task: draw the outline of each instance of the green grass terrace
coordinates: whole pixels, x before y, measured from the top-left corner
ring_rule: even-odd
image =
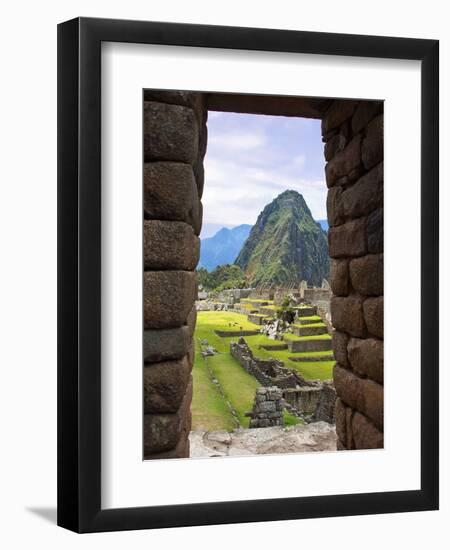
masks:
[[[242,367],[229,353],[230,342],[238,340],[236,336],[224,337],[218,336],[215,331],[258,330],[259,326],[248,321],[246,315],[227,311],[199,311],[194,338],[196,347],[195,360],[193,369],[194,391],[192,406],[192,430],[232,430],[239,427],[249,427],[249,418],[244,414],[252,409],[256,389],[260,386],[259,382]],[[255,356],[262,358],[274,358],[283,361],[286,367],[297,370],[305,378],[322,380],[331,378],[334,361],[316,361],[312,362],[292,361],[288,357],[294,355],[287,350],[265,350],[259,347],[261,344],[272,345],[281,342],[272,340],[262,334],[245,337]],[[209,345],[215,348],[220,353],[205,358],[201,356],[200,340],[207,340]],[[291,425],[299,422],[297,418],[285,413],[285,425]],[[296,355],[300,356],[329,356],[329,352],[310,352]],[[327,335],[303,337],[289,336],[289,338],[302,339],[331,338]]]

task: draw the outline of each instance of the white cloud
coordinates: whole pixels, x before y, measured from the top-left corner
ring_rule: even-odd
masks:
[[[209,138],[208,147],[221,148],[222,150],[227,150],[238,151],[256,149],[265,145],[266,141],[267,141],[265,136],[262,132],[254,133],[237,132],[235,133],[228,133],[221,135],[214,135]]]
[[[312,125],[303,125],[303,119],[291,119],[287,128],[281,117],[274,117],[239,115],[227,113],[209,113],[210,120],[219,119],[209,125],[209,133],[207,154],[205,160],[205,184],[203,197],[204,215],[204,224],[214,226],[230,226],[246,223],[254,223],[262,209],[277,196],[287,189],[294,189],[303,195],[315,219],[326,219],[326,198],[327,190],[324,175],[323,147],[320,136],[320,127]]]

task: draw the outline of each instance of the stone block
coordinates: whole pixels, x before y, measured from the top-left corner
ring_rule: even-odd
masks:
[[[378,296],[383,295],[384,281],[383,272],[384,274],[384,269],[383,254],[373,255],[368,255],[351,260],[349,266],[350,277],[351,283],[355,291],[364,296]]]
[[[202,101],[201,94],[195,92],[183,91],[177,91],[145,89],[144,92],[144,101],[153,101],[161,103],[165,103],[189,107],[195,110],[201,109]]]
[[[337,331],[333,331],[332,336],[332,344],[333,348],[334,356],[337,362],[342,365],[348,367],[349,365],[347,353],[347,348],[349,337],[346,333]]]
[[[194,304],[197,292],[196,272],[180,271],[148,271],[144,273],[144,329],[174,328],[184,325]]]
[[[352,419],[352,430],[355,447],[357,449],[374,449],[383,448],[384,444],[384,440],[383,433],[376,428],[365,416],[358,412],[355,412]]]
[[[366,254],[367,250],[366,218],[362,218],[356,220],[350,221],[342,225],[335,227],[330,227],[328,232],[329,254],[331,258],[356,257]]]
[[[351,121],[351,125],[353,133],[356,134],[360,132],[364,128],[365,128],[372,119],[383,110],[383,101],[360,101],[352,117]]]
[[[368,124],[366,136],[362,142],[361,153],[363,165],[368,170],[383,160],[384,135],[383,114],[380,114]]]
[[[145,365],[144,370],[144,413],[175,413],[179,408],[185,393],[190,377],[191,365],[187,355],[181,359]]]
[[[175,162],[153,162],[144,164],[144,214],[147,219],[179,221],[185,222],[193,226],[194,232],[198,235],[200,231],[202,210],[192,167],[186,164]]]
[[[342,187],[338,186],[329,189],[327,195],[327,200],[326,204],[327,210],[327,216],[328,222],[330,227],[336,226],[343,223],[345,219],[343,215],[343,209],[342,196],[343,192]]]
[[[363,301],[361,297],[357,296],[339,297],[333,296],[331,300],[330,305],[333,326],[336,330],[347,333],[352,336],[361,337],[365,335],[366,329],[363,314],[363,310],[362,305]]]
[[[189,384],[186,393],[180,406],[176,413],[160,414],[144,414],[143,430],[144,444],[144,456],[148,457],[149,455],[174,450],[182,440],[188,437],[189,432],[191,425],[191,417],[190,408],[192,397],[192,384]]]
[[[177,458],[190,458],[190,452],[189,431],[185,436],[181,435],[177,445],[174,449],[158,453],[151,454],[146,456],[144,454],[144,460],[166,459]]]
[[[352,116],[357,106],[358,102],[353,100],[335,100],[327,110],[322,120],[322,135],[325,135],[335,129]]]
[[[345,404],[367,416],[381,432],[383,429],[383,386],[371,380],[362,378],[339,365],[335,365],[333,373],[333,379],[337,395]]]
[[[330,140],[326,142],[324,149],[324,154],[326,161],[330,160],[338,153],[342,151],[345,147],[347,143],[347,138],[342,132],[333,136]]]
[[[198,154],[199,134],[198,121],[193,109],[183,106],[151,101],[145,101],[144,106],[144,162],[155,160],[169,160],[190,163],[195,162]]]
[[[340,197],[340,213],[342,218],[358,218],[366,215],[370,213],[374,210],[383,205],[383,163],[380,163],[363,176],[353,185],[343,191]]]
[[[363,306],[364,317],[366,324],[369,333],[382,339],[384,335],[384,301],[383,296],[375,298],[369,298],[364,301]]]
[[[199,238],[195,235],[192,226],[183,222],[154,220],[144,220],[144,270],[172,269],[175,270],[193,270],[197,265],[199,258],[200,242]]]
[[[338,296],[347,296],[350,290],[349,279],[348,260],[344,259],[339,260],[335,259],[331,259],[330,264],[330,277],[329,281],[331,289],[334,294]]]
[[[355,169],[359,167],[361,163],[361,135],[356,135],[350,142],[343,151],[336,154],[325,166],[326,182],[328,187],[331,187],[336,184],[337,180],[342,177],[347,176]]]
[[[259,403],[258,407],[261,412],[272,412],[276,411],[276,403],[273,401],[266,401]]]
[[[192,338],[194,334],[197,317],[197,310],[194,304],[188,316],[187,321],[187,325],[191,338]]]
[[[158,362],[181,358],[187,354],[191,345],[192,337],[189,328],[187,325],[178,328],[153,330],[145,330],[143,337],[143,350],[145,362]]]
[[[383,228],[384,224],[383,217],[383,209],[378,209],[370,214],[367,220],[367,232],[368,252],[373,253],[379,253],[383,252],[384,246],[384,232]]]
[[[338,398],[336,401],[335,409],[336,431],[337,436],[339,440],[345,443],[346,441],[346,409],[347,407],[343,404],[342,400]]]
[[[355,338],[350,338],[348,345],[348,359],[352,369],[359,374],[367,377],[383,385],[384,360],[383,341],[372,338],[363,339]]]

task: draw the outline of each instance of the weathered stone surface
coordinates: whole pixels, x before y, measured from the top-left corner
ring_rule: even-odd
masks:
[[[352,130],[354,134],[358,133],[379,113],[383,110],[383,101],[361,101],[358,105],[353,115],[351,122]]]
[[[144,162],[155,160],[170,160],[192,163],[197,159],[199,139],[199,133],[197,117],[192,109],[182,106],[150,101],[145,101],[144,106]]]
[[[188,326],[183,326],[178,328],[170,329],[148,330],[144,331],[143,344],[144,362],[157,362],[180,358],[187,354],[191,343],[191,335]]]
[[[342,218],[357,218],[368,214],[383,204],[383,163],[380,163],[363,176],[352,186],[344,190],[340,197],[340,201]]]
[[[369,298],[364,301],[363,305],[364,317],[366,324],[369,333],[382,339],[384,335],[384,310],[383,306],[384,302],[383,296],[375,298]]]
[[[358,102],[351,100],[334,100],[326,112],[322,120],[322,136],[339,126],[353,115]]]
[[[384,280],[383,275],[384,269],[383,254],[371,255],[373,254],[369,254],[360,258],[356,258],[350,261],[349,270],[351,283],[355,291],[364,296],[378,296],[383,295]]]
[[[335,329],[339,331],[348,333],[352,336],[363,337],[366,330],[363,315],[362,302],[362,298],[358,296],[339,297],[333,296],[330,305],[332,319],[332,323]]]
[[[330,160],[338,153],[344,149],[347,143],[347,139],[343,133],[340,133],[333,136],[330,140],[326,142],[324,149],[324,154],[326,161]]]
[[[330,264],[330,277],[329,282],[333,293],[338,296],[347,296],[350,290],[349,279],[348,260],[344,259],[339,260],[335,259],[331,259]]]
[[[346,434],[345,447],[349,450],[351,450],[355,448],[353,437],[352,428],[352,419],[354,412],[350,407],[345,407],[345,416],[346,430]]]
[[[384,360],[383,341],[372,338],[363,339],[355,338],[351,338],[348,344],[348,359],[353,370],[362,375],[366,376],[383,385]]]
[[[196,272],[180,271],[148,271],[144,273],[144,329],[172,328],[181,326],[185,323],[195,301],[197,291]]]
[[[148,220],[144,220],[144,269],[149,270],[156,269],[194,270],[199,260],[200,240],[194,233],[192,226],[183,222],[174,221]]]
[[[383,136],[384,132],[383,123],[383,114],[380,114],[369,123],[367,127],[367,134],[363,141],[361,149],[361,154],[364,167],[368,170],[383,160],[383,147],[384,141]]]
[[[333,375],[334,384],[337,394],[342,401],[347,405],[369,417],[377,428],[382,431],[383,429],[383,386],[371,380],[362,378],[337,364],[334,368]]]
[[[200,94],[195,92],[183,91],[170,91],[147,89],[144,92],[144,101],[153,101],[189,107],[195,109],[200,109],[203,102]]]
[[[144,454],[144,460],[149,459],[153,460],[158,459],[183,458],[190,458],[190,451],[189,432],[187,432],[185,436],[181,435],[177,445],[174,449],[158,453],[156,453],[146,456]]]
[[[144,370],[144,413],[175,413],[178,409],[184,396],[190,376],[191,364],[186,355],[181,359],[145,365]]]
[[[343,191],[341,186],[336,186],[329,189],[327,195],[327,217],[330,228],[343,223],[345,220],[343,214],[343,208],[342,197]]]
[[[356,135],[350,142],[343,151],[339,152],[334,158],[327,163],[325,167],[326,181],[328,187],[331,187],[336,184],[337,180],[342,177],[347,176],[361,164],[361,135]]]
[[[373,253],[378,253],[383,252],[384,247],[383,214],[383,209],[378,209],[369,216],[367,220],[367,232],[368,248],[368,252]]]
[[[197,310],[194,304],[188,316],[187,321],[187,325],[191,338],[192,338],[194,334],[197,317]]]
[[[355,257],[364,255],[367,251],[366,221],[365,217],[357,220],[350,221],[342,225],[335,227],[330,227],[328,232],[329,252],[330,257],[334,258],[349,257]]]
[[[147,219],[182,221],[194,226],[194,231],[198,236],[201,223],[201,204],[199,199],[193,171],[190,165],[177,162],[153,162],[144,164],[144,214]]]
[[[337,447],[336,447],[338,451],[343,451],[348,450],[345,446],[340,440],[341,439],[337,439]]]
[[[384,444],[383,433],[376,428],[365,416],[358,412],[355,412],[352,419],[352,432],[355,445],[355,448],[360,449],[370,449],[383,448]]]
[[[151,455],[175,449],[179,443],[188,437],[188,433],[191,425],[191,419],[190,406],[192,398],[192,383],[190,383],[187,389],[181,405],[176,413],[162,414],[144,414],[143,430],[144,446],[144,456],[148,458],[154,458]]]
[[[335,412],[336,424],[336,432],[338,440],[339,440],[345,444],[346,440],[346,407],[343,403],[341,399],[338,398],[336,401],[336,408]]]
[[[287,428],[279,427],[272,427],[238,430],[231,432],[213,432],[195,431],[190,433],[191,452],[190,457],[244,456],[267,454],[294,453],[325,451],[335,451],[337,441],[335,427],[327,422],[315,422],[309,424],[292,426]]]
[[[334,356],[337,362],[342,365],[348,367],[349,365],[347,353],[347,347],[349,339],[348,335],[346,333],[337,331],[333,331],[332,340]]]

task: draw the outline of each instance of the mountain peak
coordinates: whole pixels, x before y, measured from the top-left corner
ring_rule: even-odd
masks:
[[[323,278],[327,278],[329,271],[329,260],[326,234],[314,220],[303,196],[295,190],[286,190],[278,196],[262,210],[235,263],[241,267],[254,285],[265,283],[272,283],[281,284],[305,280],[310,284],[320,286]]]

